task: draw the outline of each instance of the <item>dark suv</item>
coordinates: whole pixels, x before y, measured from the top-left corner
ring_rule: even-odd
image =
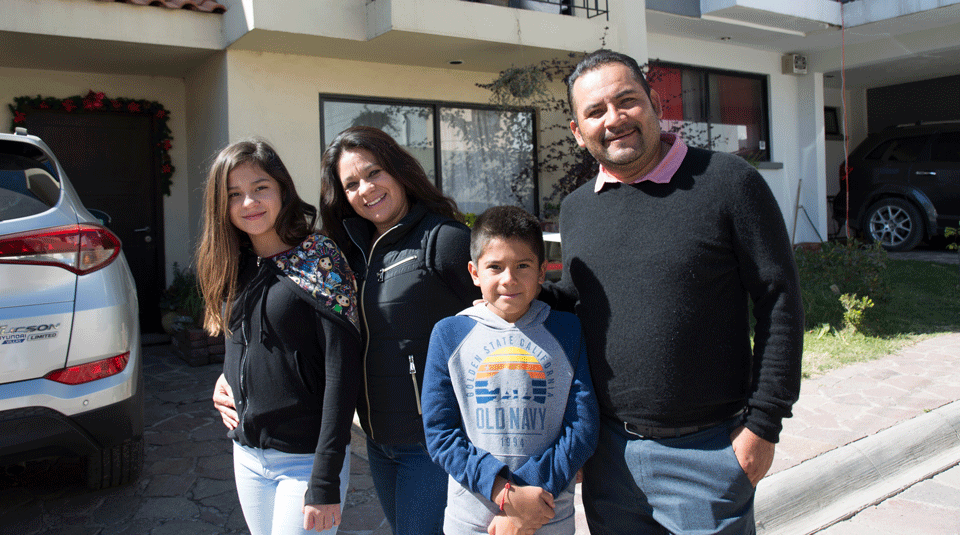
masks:
[[[945,227],[958,227],[960,223],[960,121],[919,126],[893,127],[870,135],[851,154],[847,162],[840,166],[841,189],[834,201],[834,216],[842,228],[846,217],[846,191],[849,183],[849,217],[852,230],[861,232],[870,241],[878,242],[888,251],[906,251],[912,249],[923,239],[942,234]]]

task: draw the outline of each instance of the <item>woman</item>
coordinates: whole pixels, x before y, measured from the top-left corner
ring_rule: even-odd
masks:
[[[298,197],[290,174],[272,148],[260,140],[238,141],[221,151],[210,170],[205,189],[202,238],[198,253],[198,277],[205,303],[204,326],[210,334],[226,333],[226,351],[222,379],[236,396],[236,414],[229,434],[234,441],[235,479],[243,513],[252,535],[283,535],[317,530],[335,534],[349,477],[349,450],[350,430],[359,383],[361,341],[357,323],[356,282],[335,242],[315,231],[316,210]]]
[[[420,394],[429,336],[435,323],[471,305],[480,295],[467,270],[469,259],[469,232],[455,203],[432,184],[419,162],[384,132],[371,127],[352,127],[340,133],[323,154],[320,209],[324,228],[343,249],[361,284],[361,323],[365,342],[363,379],[357,411],[367,438],[368,457],[372,476],[384,513],[396,535],[441,534],[448,475],[429,458],[423,433]]]

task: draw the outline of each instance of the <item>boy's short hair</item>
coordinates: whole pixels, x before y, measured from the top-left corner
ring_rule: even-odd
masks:
[[[538,261],[538,268],[545,260],[545,249],[541,225],[538,219],[523,209],[515,206],[499,206],[489,208],[478,216],[471,230],[470,251],[472,261],[477,264],[481,255],[491,240],[495,238],[506,239],[510,238],[517,239],[529,245],[536,254]]]

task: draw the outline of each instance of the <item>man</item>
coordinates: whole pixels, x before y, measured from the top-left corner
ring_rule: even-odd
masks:
[[[661,104],[658,94],[649,88],[635,59],[602,49],[585,57],[568,79],[568,95],[575,119],[569,124],[577,142],[600,162],[599,176],[570,194],[562,203],[560,221],[563,244],[563,276],[557,285],[546,288],[544,298],[575,305],[583,326],[601,416],[600,437],[596,453],[584,468],[583,498],[591,533],[754,533],[753,504],[755,486],[771,467],[782,419],[789,416],[799,393],[802,342],[802,312],[797,271],[781,213],[765,181],[754,168],[736,156],[689,147],[673,135],[660,133]],[[751,301],[756,324],[752,346],[749,314]]]

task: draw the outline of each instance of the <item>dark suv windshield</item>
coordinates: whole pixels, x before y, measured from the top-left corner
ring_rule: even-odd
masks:
[[[8,154],[0,154],[0,221],[9,220],[26,217],[44,212],[56,204],[60,196],[60,183],[41,165],[36,161],[20,156]]]

